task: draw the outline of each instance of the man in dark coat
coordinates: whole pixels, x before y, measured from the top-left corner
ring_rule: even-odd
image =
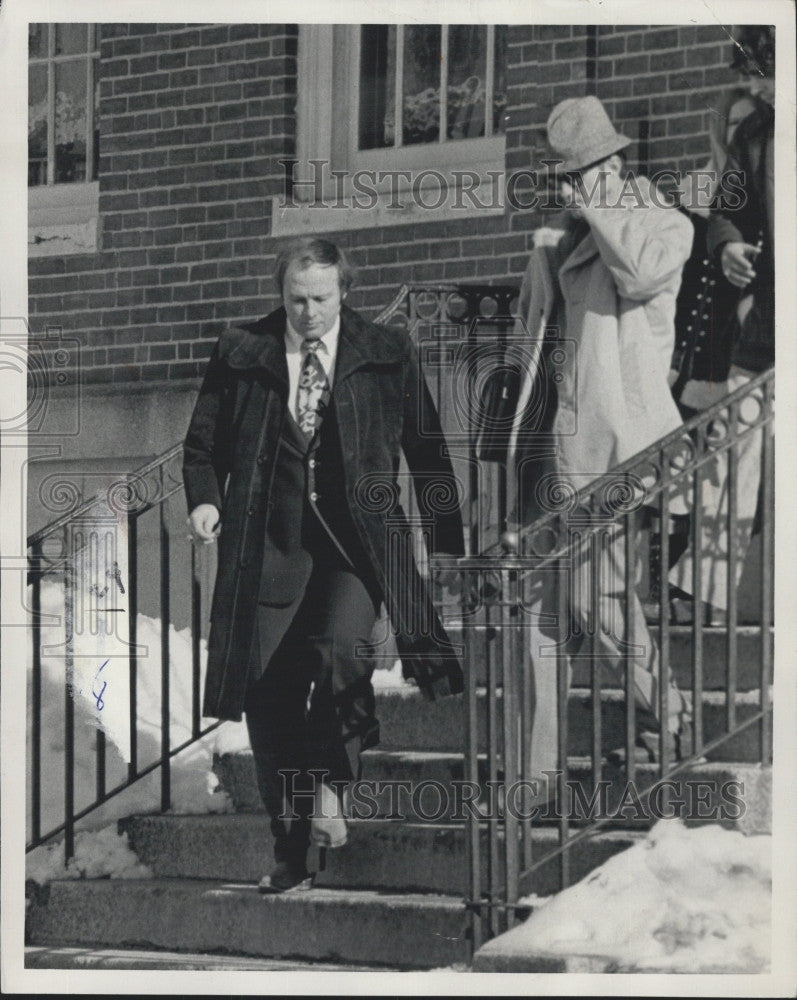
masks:
[[[463,538],[457,487],[433,403],[419,369],[417,352],[405,331],[370,324],[342,303],[353,275],[340,249],[324,239],[303,239],[289,246],[278,258],[276,275],[284,306],[259,321],[224,332],[213,352],[185,441],[184,478],[192,531],[197,542],[219,541],[218,571],[212,609],[203,714],[225,719],[246,717],[261,795],[271,819],[276,866],[261,884],[262,891],[281,891],[309,884],[306,863],[310,841],[322,847],[340,846],[347,838],[341,789],[357,772],[357,752],[379,741],[367,645],[382,601],[387,605],[403,667],[428,697],[462,691],[462,672],[412,557],[412,534],[397,499],[400,450],[407,459],[431,550],[462,554]]]

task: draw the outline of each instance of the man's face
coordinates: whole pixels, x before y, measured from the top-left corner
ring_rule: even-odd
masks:
[[[607,204],[611,204],[621,167],[621,159],[617,156],[611,156],[606,160],[567,175],[567,179],[562,186],[562,192],[567,202],[572,198],[574,202],[570,209],[572,215],[577,218],[583,217],[580,208],[584,197],[590,198],[590,207],[601,207],[604,197]]]
[[[332,328],[339,313],[342,299],[339,281],[339,272],[337,266],[316,264],[303,268],[296,262],[292,262],[286,272],[283,285],[283,301],[290,325],[306,339],[317,340]]]

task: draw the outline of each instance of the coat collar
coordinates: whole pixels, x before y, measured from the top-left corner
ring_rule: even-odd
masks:
[[[223,352],[229,367],[239,370],[252,369],[264,369],[287,388],[288,375],[284,343],[286,316],[284,308],[280,307],[269,315],[251,324],[237,328],[224,335],[228,342]],[[341,323],[335,374],[335,385],[359,368],[365,365],[393,364],[406,359],[408,354],[406,345],[390,330],[368,322],[344,304],[341,309]]]
[[[599,253],[598,246],[590,230],[580,241],[571,252],[562,265],[560,270],[560,274],[579,266]]]

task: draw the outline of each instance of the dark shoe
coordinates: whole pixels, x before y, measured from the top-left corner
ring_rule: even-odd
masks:
[[[311,889],[313,877],[307,870],[305,864],[297,865],[280,860],[275,866],[271,873],[263,877],[257,887],[260,892],[266,894],[273,894],[294,891],[299,891]]]

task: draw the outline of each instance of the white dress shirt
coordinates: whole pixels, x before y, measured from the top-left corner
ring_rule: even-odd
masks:
[[[297,401],[299,379],[306,352],[303,347],[304,339],[288,322],[286,326],[285,341],[289,383],[289,394],[288,399],[289,411],[294,419],[298,421]],[[331,390],[334,380],[334,372],[340,328],[340,316],[338,316],[331,329],[320,338],[317,356],[325,371]]]

